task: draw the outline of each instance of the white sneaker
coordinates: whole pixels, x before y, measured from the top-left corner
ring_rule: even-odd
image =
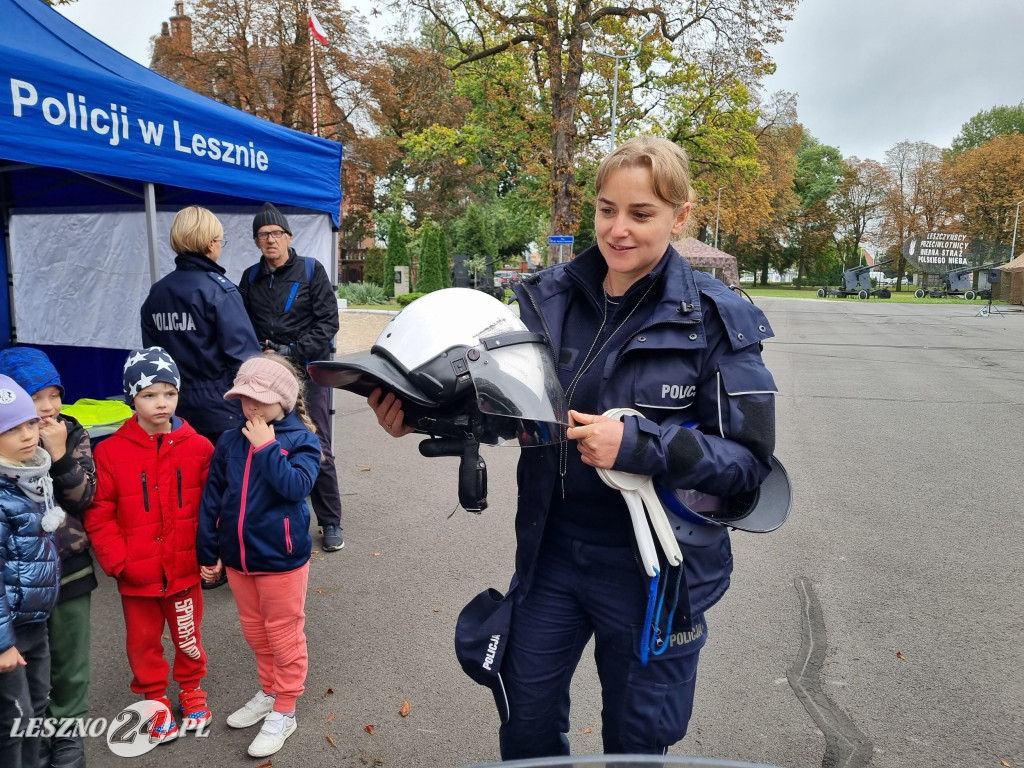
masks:
[[[234,728],[245,728],[257,724],[272,712],[275,701],[275,697],[267,694],[261,690],[242,707],[231,714],[226,721],[227,725]]]
[[[260,758],[269,756],[279,751],[288,737],[296,730],[297,725],[295,717],[288,717],[273,710],[266,718],[260,731],[248,748],[248,755]]]

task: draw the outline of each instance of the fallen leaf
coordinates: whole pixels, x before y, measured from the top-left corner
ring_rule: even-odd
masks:
[[[335,741],[330,733],[329,733],[325,735],[327,740],[333,747],[337,748],[337,745]]]
[[[324,556],[321,556],[317,559],[321,561],[325,560],[325,558]]]
[[[359,470],[365,472],[371,471],[371,467],[365,466],[359,466]]]
[[[369,724],[364,727],[364,729],[368,734],[373,735],[375,726],[373,724]]]
[[[382,555],[381,554],[380,552],[374,552],[373,555],[374,557],[378,557]]]
[[[312,551],[311,549],[311,554],[319,554],[322,552],[319,550],[313,549]]]
[[[321,596],[324,592],[323,588],[317,588],[316,591],[317,594],[321,594]]]
[[[168,634],[163,634],[162,637],[162,639],[170,639],[170,635]]]
[[[325,693],[325,698],[329,696],[334,694],[334,689],[332,688],[328,688]]]
[[[399,713],[403,718],[408,716],[411,710],[411,706],[409,705],[408,701],[404,701],[399,711]]]
[[[336,713],[332,713],[328,716],[327,721],[328,723],[333,721],[336,717]]]
[[[434,680],[436,679],[435,676],[432,675],[428,677],[430,680]]]
[[[589,734],[593,731],[592,730],[591,728],[587,728],[583,730],[584,735],[585,734]]]
[[[896,657],[902,660],[905,660],[906,657],[901,653],[903,652],[897,652]]]
[[[435,608],[434,607],[433,612],[435,612],[435,613],[440,611],[440,609],[439,608]]]
[[[268,759],[266,762],[259,765],[254,768],[272,768],[273,764],[273,763],[272,759]]]
[[[1011,768],[1011,764],[1004,760],[1000,760],[1002,766],[1005,766],[1005,768]]]

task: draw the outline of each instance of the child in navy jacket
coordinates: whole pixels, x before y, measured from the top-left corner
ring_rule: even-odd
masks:
[[[201,504],[197,551],[203,579],[214,582],[226,567],[246,640],[254,651],[261,688],[252,699],[226,719],[230,727],[242,728],[265,722],[247,751],[252,757],[265,757],[278,751],[296,727],[295,703],[302,691],[308,667],[304,608],[311,552],[310,511],[306,501],[318,473],[321,460],[320,445],[305,410],[298,374],[288,361],[274,354],[264,354],[244,362],[224,399],[240,399],[246,423],[240,430],[228,430],[217,443]]]

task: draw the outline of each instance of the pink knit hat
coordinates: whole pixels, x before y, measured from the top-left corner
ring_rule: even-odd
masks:
[[[286,367],[262,355],[251,358],[242,364],[235,377],[233,386],[224,396],[225,401],[246,396],[263,403],[279,403],[287,414],[294,409],[299,392],[299,383],[293,373]]]

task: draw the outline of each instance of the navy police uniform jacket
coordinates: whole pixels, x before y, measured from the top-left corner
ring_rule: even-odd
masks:
[[[179,367],[183,378],[177,413],[198,431],[207,434],[238,428],[244,423],[238,401],[225,401],[222,396],[231,388],[235,374],[243,361],[262,353],[238,289],[225,275],[224,269],[206,256],[196,253],[184,253],[175,258],[176,269],[153,285],[141,309],[142,338],[145,346],[160,346],[167,350]]]
[[[760,343],[774,334],[762,312],[712,276],[695,270],[670,246],[658,269],[662,269],[658,300],[643,305],[647,315],[628,338],[617,340],[600,381],[598,414],[615,407],[633,407],[645,417],[625,417],[623,440],[613,469],[652,477],[662,487],[695,490],[726,497],[755,489],[768,474],[775,441],[774,380],[762,362]],[[559,348],[573,292],[588,291],[599,297],[607,267],[597,247],[591,247],[571,262],[555,266],[525,278],[514,288],[522,319],[532,331],[543,334],[550,342],[556,366],[561,357]],[[524,594],[532,580],[559,475],[557,446],[522,450],[518,470],[518,487],[516,576]],[[727,528],[716,526],[699,526],[680,537],[692,617],[712,606],[728,588],[733,561]]]
[[[202,498],[197,543],[198,562],[202,566],[214,566],[219,556],[225,566],[250,574],[282,573],[296,569],[307,563],[311,555],[310,512],[306,500],[320,469],[321,453],[319,440],[293,412],[273,423],[275,439],[255,449],[239,429],[224,433],[217,445]]]

